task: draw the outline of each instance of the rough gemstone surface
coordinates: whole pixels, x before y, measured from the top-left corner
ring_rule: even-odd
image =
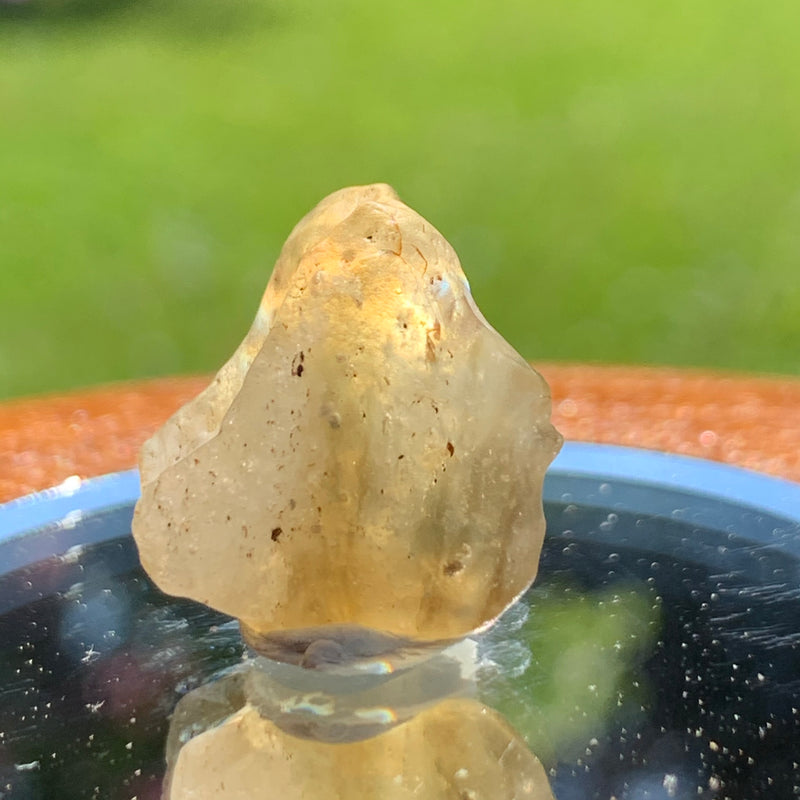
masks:
[[[374,185],[344,189],[326,198],[297,225],[283,248],[250,332],[207,389],[175,414],[143,447],[141,458],[142,497],[136,508],[133,530],[145,569],[165,592],[195,599],[236,617],[257,634],[334,625],[358,626],[420,641],[456,638],[489,623],[534,580],[544,532],[541,491],[544,472],[562,440],[550,423],[550,398],[545,382],[484,319],[473,300],[455,252],[436,229],[400,201],[390,186]]]
[[[220,725],[193,738],[178,752],[165,797],[197,800],[262,798],[335,800],[339,798],[380,798],[384,800],[401,800],[424,797],[433,800],[476,798],[487,800],[553,800],[544,767],[498,713],[471,699],[448,700],[424,711],[410,721],[376,737],[347,744],[332,744],[291,737],[248,705]]]

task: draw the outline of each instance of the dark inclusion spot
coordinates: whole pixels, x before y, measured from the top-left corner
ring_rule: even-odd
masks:
[[[454,448],[453,444],[449,441],[448,441],[446,446],[450,456],[452,457],[454,454]]]
[[[271,535],[271,539],[276,542],[278,541],[280,536],[282,533],[282,528],[278,527],[277,527],[272,530]]]
[[[301,377],[303,373],[304,369],[304,352],[300,351],[294,358],[292,362],[291,374],[294,376]]]
[[[444,575],[448,576],[452,576],[463,570],[464,566],[462,562],[456,559],[448,562],[443,566],[443,571]]]

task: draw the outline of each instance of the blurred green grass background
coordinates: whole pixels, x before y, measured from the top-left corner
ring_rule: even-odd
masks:
[[[280,246],[294,223],[325,194],[344,185],[385,180],[447,236],[458,250],[479,304],[498,330],[528,358],[684,365],[800,373],[800,8],[794,0],[645,3],[621,0],[381,3],[367,0],[35,0],[12,4],[0,2],[0,398],[124,379],[216,369],[244,336]]]

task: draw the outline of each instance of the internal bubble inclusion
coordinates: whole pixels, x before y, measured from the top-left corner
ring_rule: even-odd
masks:
[[[437,230],[399,200],[391,188],[381,184],[340,190],[324,200],[296,226],[283,248],[250,332],[208,388],[173,416],[144,446],[141,456],[142,493],[132,525],[144,567],[163,590],[197,600],[238,618],[253,644],[268,651],[271,639],[289,640],[302,661],[307,643],[322,638],[333,642],[320,658],[334,661],[352,658],[353,641],[366,650],[361,657],[379,659],[395,648],[454,640],[491,623],[534,579],[544,532],[541,491],[545,471],[562,440],[550,423],[550,396],[545,382],[485,320],[474,303],[455,252]]]

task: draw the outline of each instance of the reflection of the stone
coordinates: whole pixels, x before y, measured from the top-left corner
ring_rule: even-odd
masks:
[[[319,800],[350,798],[397,800],[404,798],[452,798],[456,800],[496,800],[507,799],[553,800],[543,766],[499,714],[471,698],[449,699],[425,710],[407,722],[369,739],[337,745],[288,735],[249,704],[218,726],[193,738],[181,749],[174,764],[167,796],[171,800],[217,798],[248,800],[255,797],[288,799],[313,797]]]
[[[553,800],[543,765],[499,713],[468,696],[474,689],[475,644],[468,639],[420,664],[395,674],[341,676],[254,658],[184,697],[174,713],[168,744],[168,773],[163,796],[169,800],[204,800],[208,798],[314,798],[321,800],[340,798],[452,798],[458,800],[504,800],[508,798]]]

